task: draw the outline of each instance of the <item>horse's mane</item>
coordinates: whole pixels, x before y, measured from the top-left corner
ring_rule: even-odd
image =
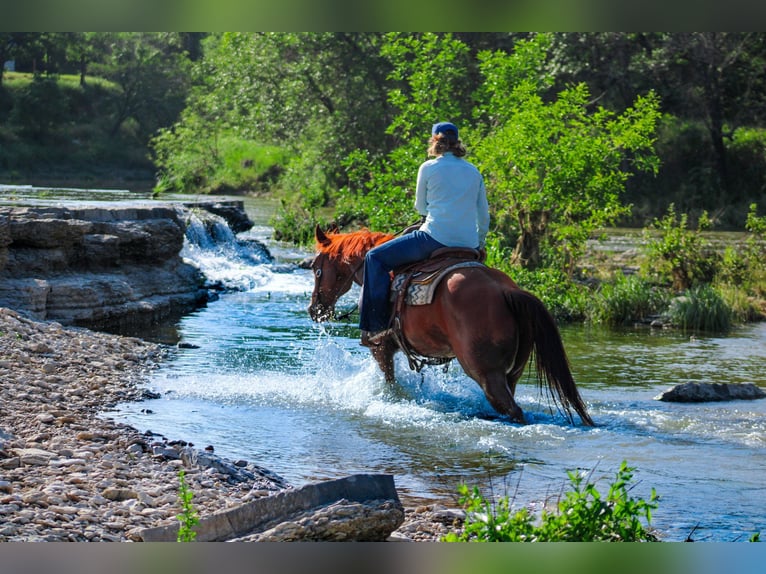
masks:
[[[316,248],[319,253],[324,253],[333,258],[340,258],[346,262],[354,258],[363,256],[372,248],[378,245],[394,238],[394,235],[378,232],[372,232],[367,229],[362,229],[348,233],[325,233],[329,243],[324,244],[317,242]]]

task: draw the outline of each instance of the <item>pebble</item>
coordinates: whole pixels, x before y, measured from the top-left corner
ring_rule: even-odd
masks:
[[[166,356],[169,349],[146,341],[31,320],[20,313],[0,307],[0,464],[0,542],[65,541],[118,542],[134,541],[140,529],[175,524],[182,509],[178,494],[179,470],[183,469],[195,509],[203,517],[262,496],[269,496],[291,486],[274,472],[241,460],[230,462],[216,457],[213,444],[190,457],[192,445],[182,440],[171,441],[159,435],[145,433],[107,418],[104,413],[119,402],[138,401],[153,395],[144,386],[150,374]],[[405,522],[397,532],[397,540],[438,540],[460,517],[451,513],[407,510]]]

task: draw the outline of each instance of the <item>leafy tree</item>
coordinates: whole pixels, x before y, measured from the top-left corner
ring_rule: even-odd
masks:
[[[508,240],[516,239],[512,259],[528,269],[542,265],[545,250],[553,263],[563,266],[571,273],[588,237],[598,228],[611,223],[630,209],[619,200],[627,179],[635,171],[657,171],[659,161],[653,151],[655,125],[659,117],[658,98],[652,93],[636,99],[633,106],[619,115],[592,104],[587,86],[579,84],[559,92],[554,99],[543,98],[551,79],[539,76],[539,65],[545,57],[548,44],[546,36],[518,43],[513,54],[501,52],[483,53],[481,65],[485,80],[480,92],[485,103],[482,115],[488,123],[482,138],[474,147],[478,162],[488,181],[488,189],[497,231]]]
[[[745,121],[754,120],[762,122],[766,117],[766,100],[764,96],[766,48],[762,35],[750,33],[710,32],[664,34],[659,52],[663,57],[660,64],[664,69],[663,77],[678,99],[680,110],[684,115],[693,114],[703,120],[708,129],[721,187],[726,191],[729,175],[726,140],[731,137],[731,130]]]
[[[86,86],[86,75],[90,64],[102,60],[105,54],[109,36],[105,33],[95,32],[71,32],[66,34],[67,40],[65,49],[67,58],[69,61],[75,64],[80,77],[80,86]]]
[[[137,122],[142,137],[146,138],[158,128],[173,123],[182,108],[188,88],[188,61],[177,33],[142,33],[111,33],[105,38],[107,51],[104,62],[92,65],[94,72],[118,84],[121,89],[120,95],[114,102],[113,120],[110,132],[112,136],[116,135],[125,122],[131,118]]]
[[[167,168],[163,160],[171,155],[170,149],[197,146],[203,141],[208,149],[216,149],[222,133],[268,145],[280,145],[293,152],[297,162],[286,170],[296,189],[310,188],[310,197],[324,196],[325,203],[330,190],[341,186],[345,177],[339,162],[350,150],[362,147],[375,151],[385,147],[382,136],[388,118],[383,85],[386,76],[385,63],[379,54],[379,35],[347,33],[227,33],[206,38],[203,44],[204,57],[195,68],[193,90],[181,122],[154,142],[162,169]]]
[[[340,222],[354,219],[377,229],[404,228],[414,217],[414,190],[418,166],[426,157],[425,153],[432,123],[448,119],[462,125],[470,110],[470,93],[467,81],[468,47],[450,34],[392,34],[387,35],[381,50],[392,66],[387,97],[395,112],[386,130],[396,144],[386,155],[379,155],[368,149],[361,149],[350,152],[344,163],[348,174],[348,185],[342,190],[338,208]]]

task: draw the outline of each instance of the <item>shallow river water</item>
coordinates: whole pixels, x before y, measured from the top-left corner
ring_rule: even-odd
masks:
[[[401,496],[408,501],[438,501],[455,506],[457,484],[478,485],[488,493],[511,496],[517,506],[551,504],[568,488],[567,470],[591,474],[604,495],[622,460],[637,468],[632,496],[647,498],[654,487],[661,498],[651,521],[664,540],[684,540],[691,532],[695,540],[723,541],[746,540],[753,532],[766,532],[766,400],[699,404],[673,404],[654,400],[661,391],[681,382],[752,382],[766,388],[766,324],[748,325],[725,337],[690,336],[684,333],[568,326],[561,329],[575,377],[597,427],[570,426],[531,381],[523,378],[516,395],[531,424],[520,426],[497,417],[476,384],[457,366],[426,368],[421,375],[410,371],[401,356],[397,361],[398,390],[388,388],[369,353],[358,344],[358,331],[353,322],[314,324],[306,312],[314,279],[294,263],[308,254],[271,241],[268,226],[262,222],[243,236],[266,243],[274,259],[227,244],[196,238],[184,252],[211,277],[236,289],[179,321],[176,337],[196,348],[180,348],[153,374],[150,384],[163,398],[121,406],[106,415],[171,438],[190,441],[200,448],[210,444],[223,456],[247,459],[275,471],[295,485],[362,472],[392,473]],[[340,308],[352,308],[359,293],[356,288],[340,301]]]

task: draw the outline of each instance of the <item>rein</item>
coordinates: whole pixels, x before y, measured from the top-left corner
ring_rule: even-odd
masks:
[[[364,264],[364,259],[363,257],[359,264],[355,267],[348,280],[339,291],[343,291],[347,287],[350,289],[356,275],[363,266]],[[400,230],[394,234],[395,237],[409,232],[420,226],[424,220],[422,219]],[[341,321],[348,318],[359,309],[359,304],[358,301],[350,310],[340,315],[335,317],[335,321]]]
[[[362,259],[358,265],[354,269],[350,275],[349,280],[343,285],[343,289],[339,290],[340,291],[344,290],[348,286],[349,291],[356,275],[363,266],[364,264],[364,259]],[[351,316],[359,307],[358,301],[350,310],[335,318],[336,321],[344,320]]]

